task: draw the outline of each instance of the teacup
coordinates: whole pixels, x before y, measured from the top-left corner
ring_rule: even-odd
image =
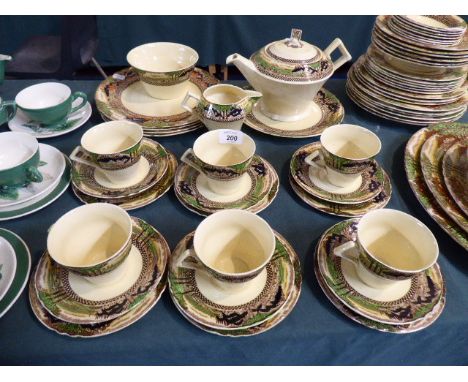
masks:
[[[0,98],[0,125],[9,121],[15,116],[16,112],[16,105],[15,101],[3,101],[1,97]]]
[[[419,220],[401,211],[390,209],[382,209],[369,212],[362,217],[357,226],[357,240],[345,243],[334,249],[334,254],[355,264],[358,276],[366,284],[375,288],[383,288],[401,280],[407,280],[433,266],[437,260],[439,251],[437,242],[431,231]]]
[[[246,283],[259,275],[271,259],[274,253],[276,242],[274,232],[266,221],[253,213],[247,211],[234,209],[220,211],[212,214],[201,222],[195,231],[193,239],[193,248],[187,250],[177,261],[175,265],[204,272],[218,281],[215,285],[227,287],[232,284]]]
[[[5,73],[5,65],[7,61],[11,61],[12,59],[12,57],[8,55],[0,54],[0,85],[3,84]]]
[[[105,274],[113,270],[123,262],[130,252],[132,243],[131,239],[132,233],[132,220],[126,211],[115,205],[104,203],[95,203],[78,207],[68,212],[56,221],[49,231],[47,242],[47,250],[52,259],[61,266],[80,275],[91,277]]]
[[[191,73],[199,59],[198,53],[193,49],[187,46],[181,44],[166,42],[155,42],[141,45],[132,49],[127,55],[127,61],[131,65],[138,75],[147,93],[152,97],[160,99],[175,99],[181,97],[185,94],[188,80]]]
[[[251,102],[252,98],[258,99],[263,95],[259,92],[251,90],[245,90],[236,86],[225,84],[218,84],[208,88],[202,93],[201,97],[190,92],[187,93],[181,105],[186,110],[197,115],[204,125],[210,130],[222,129],[241,130],[246,114],[251,106]],[[197,106],[192,109],[187,103],[191,98],[197,100]]]
[[[230,194],[236,190],[242,180],[240,178],[250,167],[256,148],[255,141],[243,132],[238,131],[234,131],[235,135],[238,139],[235,141],[223,141],[223,134],[232,130],[219,129],[207,132],[203,134],[195,140],[193,148],[185,151],[180,160],[189,165],[207,177],[208,187],[217,194],[226,195]]]
[[[20,132],[5,132],[0,134],[0,188],[15,188],[25,186],[32,182],[41,182],[44,178],[38,169],[40,160],[39,145],[38,140],[29,134]]]
[[[374,159],[381,149],[381,142],[377,135],[367,129],[356,125],[344,124],[330,126],[322,133],[320,138],[321,148],[304,159],[306,163],[324,173],[328,181],[332,184],[338,187],[346,187],[358,181],[362,173],[372,165]],[[321,160],[320,163],[314,160],[318,155]]]
[[[134,165],[140,160],[141,154],[141,142],[143,138],[143,130],[140,125],[127,121],[112,121],[99,124],[88,130],[81,138],[81,146],[77,146],[70,155],[70,159],[101,170],[110,180],[115,179],[115,180],[124,179],[132,175]]]
[[[17,107],[23,111],[32,121],[38,122],[46,126],[65,122],[68,115],[77,111],[86,105],[87,101],[87,96],[82,92],[76,92],[72,93],[70,88],[65,84],[53,82],[47,82],[30,86],[24,89],[17,94],[15,100]],[[80,104],[76,106],[72,106],[73,102],[78,98],[82,98]]]

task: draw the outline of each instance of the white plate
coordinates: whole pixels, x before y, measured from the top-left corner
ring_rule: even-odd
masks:
[[[66,165],[65,159],[62,153],[54,147],[43,144],[39,144],[40,160],[46,164],[38,168],[43,177],[43,181],[39,183],[30,183],[27,187],[19,188],[18,191],[19,197],[14,200],[4,199],[0,198],[0,210],[3,210],[4,208],[24,203],[49,191],[57,184],[65,169]]]
[[[92,107],[88,101],[84,107],[74,113],[70,114],[67,120],[67,127],[63,129],[55,130],[48,128],[43,128],[39,127],[37,128],[26,126],[30,120],[28,118],[19,108],[14,118],[8,122],[9,129],[13,131],[25,132],[33,136],[38,139],[55,137],[66,134],[79,128],[88,121],[92,114]],[[73,104],[74,106],[78,105],[81,100],[77,99]]]
[[[0,237],[0,302],[8,290],[14,278],[16,270],[16,257],[14,249],[8,241],[2,237]]]

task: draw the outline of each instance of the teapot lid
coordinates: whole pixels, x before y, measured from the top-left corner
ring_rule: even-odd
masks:
[[[304,82],[322,79],[330,75],[333,71],[333,61],[317,47],[307,42],[301,40],[302,30],[298,29],[291,29],[291,37],[271,43],[252,55],[251,59],[259,71],[268,76],[285,81]]]

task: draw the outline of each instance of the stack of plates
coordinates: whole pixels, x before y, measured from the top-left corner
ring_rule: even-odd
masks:
[[[68,187],[70,183],[70,167],[69,160],[58,150],[52,146],[44,144],[39,144],[40,162],[39,170],[43,176],[43,180],[38,183],[31,183],[27,186],[18,189],[18,197],[12,199],[8,197],[0,197],[0,221],[13,219],[30,214],[46,207],[60,197]]]
[[[157,142],[144,138],[141,144],[142,155],[140,161],[136,164],[134,177],[120,182],[111,182],[99,169],[77,162],[73,162],[72,175],[73,190],[78,198],[85,203],[105,202],[117,205],[127,210],[131,210],[145,206],[157,200],[169,190],[173,183],[175,173],[177,166],[177,161],[174,155]]]
[[[411,137],[407,144],[405,154],[405,169],[411,188],[422,205],[434,220],[455,240],[468,251],[468,195],[466,189],[466,183],[468,172],[468,124],[456,123],[434,125],[420,130]]]
[[[392,189],[390,180],[387,174],[381,166],[375,161],[373,166],[366,170],[362,175],[362,182],[356,188],[354,185],[349,188],[340,188],[331,184],[321,175],[317,169],[306,163],[305,159],[316,151],[320,149],[321,145],[319,141],[304,146],[298,149],[293,155],[290,164],[290,171],[289,178],[291,186],[300,199],[301,199],[310,206],[325,213],[338,216],[349,217],[361,216],[372,210],[385,207],[391,198]]]
[[[466,78],[468,67],[468,34],[464,28],[456,28],[458,39],[452,45],[440,44],[440,41],[450,28],[440,28],[431,39],[426,36],[427,41],[422,41],[415,25],[420,23],[423,30],[427,23],[430,27],[446,19],[448,25],[456,25],[457,16],[446,16],[434,21],[438,16],[377,16],[372,36],[372,43],[366,54],[360,57],[350,70],[346,87],[349,97],[362,108],[383,118],[414,125],[423,125],[442,122],[451,122],[461,118],[467,109],[468,97]],[[448,23],[453,18],[454,23]],[[403,28],[403,19],[406,24]]]
[[[370,288],[360,280],[356,273],[354,264],[333,254],[335,248],[350,240],[356,241],[358,219],[349,219],[332,226],[322,236],[317,245],[315,260],[315,272],[317,280],[325,295],[332,303],[337,308],[350,319],[367,327],[381,331],[401,334],[414,332],[425,328],[434,323],[443,311],[445,304],[446,287],[438,263],[409,280],[400,281],[383,289]]]
[[[302,280],[299,259],[291,245],[280,235],[276,232],[276,251],[271,260],[266,267],[266,271],[245,286],[235,289],[235,292],[223,289],[201,272],[185,268],[179,265],[181,255],[192,247],[194,231],[182,239],[173,252],[170,260],[171,264],[169,268],[169,292],[177,308],[188,321],[202,330],[218,335],[234,337],[250,336],[262,333],[272,328],[278,324],[291,313],[299,297],[300,293]]]
[[[156,304],[166,287],[166,267],[170,252],[168,245],[161,234],[143,220],[132,218],[133,227],[132,248],[129,255],[119,267],[126,267],[124,276],[112,282],[107,278],[108,274],[93,277],[93,282],[82,276],[70,272],[53,261],[47,252],[43,254],[29,283],[29,297],[32,310],[40,322],[49,329],[63,335],[88,338],[106,335],[123,329],[139,320]],[[111,272],[121,271],[117,269]]]
[[[100,114],[105,121],[118,120],[125,120],[135,122],[141,125],[145,136],[150,137],[172,136],[189,132],[197,129],[203,126],[197,116],[188,112],[180,106],[183,98],[160,100],[150,97],[144,89],[136,72],[131,67],[118,72],[104,80],[98,87],[95,94],[96,105]],[[204,70],[195,68],[188,81],[187,90],[196,95],[201,95],[206,88],[219,82],[216,78]],[[189,104],[194,107],[194,101],[190,100]]]

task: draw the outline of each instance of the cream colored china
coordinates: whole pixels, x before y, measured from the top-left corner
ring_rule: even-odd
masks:
[[[252,98],[258,98],[263,95],[258,92],[250,90],[245,90],[236,86],[227,84],[220,84],[209,87],[205,90],[201,97],[188,91],[182,103],[182,107],[191,113],[195,113],[209,130],[226,129],[237,130],[241,130],[246,114],[250,108]],[[197,102],[197,106],[193,108],[186,104],[191,98]]]
[[[217,194],[226,195],[234,193],[245,180],[243,177],[250,166],[256,149],[256,145],[252,138],[242,132],[221,129],[211,131],[202,135],[194,142],[193,149],[189,149],[181,156],[181,161],[191,166],[206,176],[208,185],[211,190]],[[237,140],[228,141],[224,141],[225,133]]]
[[[401,211],[389,209],[380,209],[366,214],[361,218],[357,226],[357,240],[345,243],[334,249],[334,254],[354,264],[357,275],[366,284],[372,288],[397,288],[396,283],[407,283],[413,276],[430,268],[436,263],[439,251],[437,242],[431,231],[419,220]]]
[[[188,79],[199,58],[198,53],[193,49],[187,46],[180,44],[168,42],[155,42],[141,45],[131,50],[127,55],[127,61],[137,72],[146,92],[152,97],[160,99],[174,99],[182,96],[186,91]]]
[[[306,163],[321,172],[329,183],[334,186],[352,190],[358,188],[362,182],[361,173],[371,166],[376,155],[380,152],[381,146],[381,142],[377,135],[367,129],[356,125],[344,124],[328,127],[322,134],[320,140],[322,146],[320,151],[315,151],[305,159]],[[322,159],[318,163],[314,159],[318,156]],[[334,190],[331,186],[328,190]]]
[[[109,180],[111,183],[124,184],[137,173],[141,165],[141,142],[143,138],[143,130],[140,125],[133,122],[125,121],[112,121],[102,123],[91,128],[81,137],[81,146],[77,146],[70,155],[71,160],[99,169],[99,173]]]
[[[312,100],[323,85],[332,75],[334,71],[352,58],[340,39],[335,39],[323,52],[317,47],[301,40],[302,30],[292,29],[290,38],[271,43],[252,55],[250,60],[237,53],[227,56],[226,64],[234,64],[241,72],[254,89],[261,92],[263,96],[260,102],[260,107],[263,114],[275,120],[284,121],[296,121],[304,118],[311,113],[313,106]],[[337,47],[341,53],[340,58],[333,62],[330,56]]]
[[[193,242],[193,249],[188,249],[177,261],[176,267],[184,267],[205,273],[209,279],[213,280],[212,288],[219,287],[223,289],[256,288],[260,283],[256,281],[257,277],[264,277],[264,269],[272,257],[275,250],[275,236],[273,231],[266,221],[253,213],[242,210],[232,210],[228,209],[214,213],[202,221],[195,231]],[[199,276],[199,280],[206,283],[206,277]]]
[[[129,254],[131,248],[132,222],[127,212],[121,208],[111,204],[101,203],[96,203],[78,207],[68,212],[55,222],[49,231],[47,242],[47,249],[52,259],[60,265],[83,276],[97,276],[102,275],[113,270],[121,264]]]

